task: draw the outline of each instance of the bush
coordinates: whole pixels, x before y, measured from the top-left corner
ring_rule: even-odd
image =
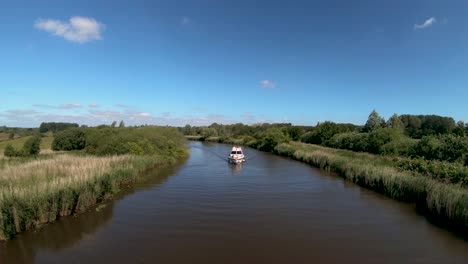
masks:
[[[415,157],[419,157],[431,160],[437,160],[455,162],[460,162],[465,163],[466,158],[468,151],[468,138],[454,135],[446,134],[447,135],[431,136],[426,136],[421,139],[418,144],[414,146],[413,154]]]
[[[52,149],[56,151],[61,150],[69,151],[74,150],[80,150],[85,148],[86,144],[86,135],[85,130],[78,128],[71,128],[66,130],[56,133],[54,139],[52,143]]]
[[[101,155],[116,155],[125,154],[148,155],[159,155],[180,156],[185,154],[185,138],[176,128],[164,127],[151,127],[129,128],[120,128],[118,129],[106,127],[108,128],[89,129],[86,134],[86,144],[85,151],[90,154]]]
[[[22,151],[24,156],[29,156],[38,155],[40,152],[40,146],[42,139],[40,135],[37,135],[30,138],[24,143]]]
[[[408,137],[403,137],[400,139],[394,140],[389,142],[381,147],[380,149],[380,153],[384,155],[406,156],[411,156],[413,153],[414,148],[418,141],[414,139],[412,139]]]
[[[4,151],[4,155],[7,157],[13,157],[18,156],[18,151],[10,144],[8,144],[5,149]]]
[[[278,128],[270,128],[265,131],[265,132],[261,133],[259,137],[259,141],[257,146],[259,150],[266,151],[273,151],[276,146],[280,143],[285,143],[290,141],[290,138],[282,132],[282,130]]]

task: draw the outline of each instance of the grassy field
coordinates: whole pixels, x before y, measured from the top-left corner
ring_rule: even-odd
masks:
[[[0,133],[0,141],[8,140],[10,135],[10,133]]]
[[[175,162],[174,157],[150,156],[133,156],[129,155],[111,156],[97,156],[68,154],[59,154],[41,155],[37,158],[24,160],[18,163],[18,158],[7,160],[6,164],[0,167],[0,240],[8,240],[17,233],[43,224],[52,222],[60,217],[84,211],[88,208],[109,199],[120,190],[120,186],[134,182],[143,171],[156,166],[169,164]]]
[[[391,158],[375,155],[328,148],[320,146],[296,142],[279,144],[275,150],[280,155],[289,157],[335,173],[355,183],[383,194],[397,200],[415,203],[423,211],[438,222],[464,235],[468,234],[468,188],[459,185],[444,183],[415,172],[405,171],[396,166]]]
[[[9,140],[0,141],[0,151],[3,155],[3,152],[7,145],[10,144],[17,149],[20,149],[27,140],[33,136],[25,136],[27,137],[23,137]],[[50,150],[53,139],[53,136],[49,135],[42,137],[41,147],[41,150]]]
[[[97,138],[95,142],[90,142],[97,144],[97,150],[113,150],[133,146],[140,154],[130,154],[132,149],[127,150],[128,154],[120,155],[104,152],[100,155],[91,155],[84,150],[69,152],[62,151],[56,152],[49,150],[54,137],[48,136],[42,138],[41,151],[39,155],[8,158],[3,156],[3,151],[8,143],[19,149],[29,137],[27,137],[0,142],[0,198],[0,240],[7,240],[22,231],[55,221],[60,217],[82,212],[110,198],[119,191],[122,186],[134,182],[140,178],[143,172],[154,167],[172,164],[188,155],[183,136],[170,128],[148,128],[97,129],[93,132],[102,134],[102,138]],[[104,140],[113,139],[109,142]]]

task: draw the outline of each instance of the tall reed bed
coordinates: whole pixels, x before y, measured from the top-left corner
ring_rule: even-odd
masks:
[[[16,159],[4,160],[0,170],[0,240],[8,240],[17,233],[43,224],[53,222],[60,217],[84,211],[88,208],[109,198],[118,192],[122,185],[135,181],[140,173],[144,170],[154,166],[170,163],[177,159],[160,156],[132,156],[128,155],[114,156],[82,156],[70,154],[48,155],[44,158],[32,159],[20,162]]]
[[[378,192],[395,199],[413,203],[426,212],[430,217],[460,233],[468,234],[468,189],[460,185],[443,183],[418,173],[401,170],[390,158],[369,154],[334,149],[308,144],[296,142],[278,144],[275,150],[279,155],[286,156],[338,174],[343,177],[360,185]]]

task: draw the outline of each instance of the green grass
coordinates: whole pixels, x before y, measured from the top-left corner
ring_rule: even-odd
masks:
[[[10,144],[17,149],[21,149],[26,141],[33,136],[26,136],[24,137],[0,141],[0,151],[3,155],[3,152],[7,145]],[[53,139],[53,136],[49,135],[42,137],[41,147],[41,150],[50,150]]]
[[[398,200],[414,203],[429,215],[456,231],[464,234],[468,234],[468,189],[459,185],[443,183],[421,174],[403,170],[395,166],[394,162],[391,158],[368,154],[328,148],[304,143],[292,142],[278,145],[275,150],[277,154],[301,161],[328,171],[334,172],[350,181]]]
[[[0,240],[7,240],[22,231],[55,221],[60,217],[82,212],[109,199],[119,192],[121,187],[137,181],[145,171],[156,166],[171,164],[188,155],[182,135],[173,133],[173,129],[159,128],[121,129],[129,139],[137,139],[144,143],[143,146],[151,148],[150,156],[146,151],[140,155],[117,155],[113,153],[105,153],[101,155],[88,155],[85,150],[65,153],[50,151],[53,136],[42,137],[41,154],[29,157],[3,157],[3,150],[7,144],[11,144],[19,150],[30,136],[0,143]],[[98,147],[109,147],[110,143],[97,140]],[[103,137],[108,139],[116,133]],[[116,143],[122,138],[113,138]]]
[[[50,154],[45,157],[31,158],[21,158],[3,159],[7,164],[0,168],[0,240],[8,240],[21,231],[33,228],[48,223],[56,221],[60,217],[82,212],[95,205],[103,202],[119,192],[122,185],[126,185],[136,181],[144,171],[154,167],[170,164],[183,157],[180,156],[135,156],[131,155],[111,156],[98,156],[67,154]]]

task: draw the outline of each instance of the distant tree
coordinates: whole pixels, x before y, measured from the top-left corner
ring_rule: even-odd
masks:
[[[465,123],[462,121],[458,121],[457,124],[456,128],[454,128],[452,132],[453,132],[453,134],[460,136],[464,136],[466,135],[465,131],[466,133]]]
[[[312,132],[307,133],[300,138],[304,142],[314,144],[326,144],[335,134],[354,131],[356,128],[356,126],[351,124],[338,124],[329,121],[325,121],[325,122],[318,124],[318,126],[314,128]]]
[[[115,128],[117,123],[116,121],[113,121],[111,125],[112,128]]]
[[[12,131],[9,135],[9,139],[13,139],[15,135],[14,131],[13,133]]]
[[[123,120],[121,120],[119,124],[119,128],[124,128],[125,126],[125,124]]]
[[[4,152],[4,156],[9,157],[14,157],[18,155],[18,153],[16,149],[10,144],[8,144],[5,149]]]
[[[285,135],[281,129],[274,127],[268,129],[262,133],[261,134],[258,145],[258,148],[263,151],[273,151],[278,144],[283,143],[290,141],[290,138],[286,135]]]
[[[187,123],[183,129],[182,128],[182,133],[185,135],[191,135],[193,134],[192,129],[192,127],[188,124]]]
[[[296,126],[289,126],[285,128],[286,133],[288,134],[291,139],[295,141],[299,140],[301,136],[304,132],[305,131],[301,128]]]
[[[381,128],[385,126],[385,121],[374,109],[370,114],[366,123],[363,129],[364,132],[370,132],[377,129],[377,128]]]
[[[42,139],[40,135],[36,135],[26,141],[23,146],[23,153],[25,156],[38,155],[40,151],[40,146]]]
[[[201,132],[201,135],[203,138],[214,137],[218,136],[217,131],[216,129],[208,127],[204,127]]]
[[[403,123],[400,119],[396,113],[392,115],[387,122],[386,126],[389,128],[397,130],[403,132],[404,128],[404,124]]]
[[[86,142],[86,136],[84,128],[73,128],[62,131],[55,134],[54,139],[52,143],[52,149],[57,151],[60,150],[70,151],[71,150],[80,150],[85,148]]]

